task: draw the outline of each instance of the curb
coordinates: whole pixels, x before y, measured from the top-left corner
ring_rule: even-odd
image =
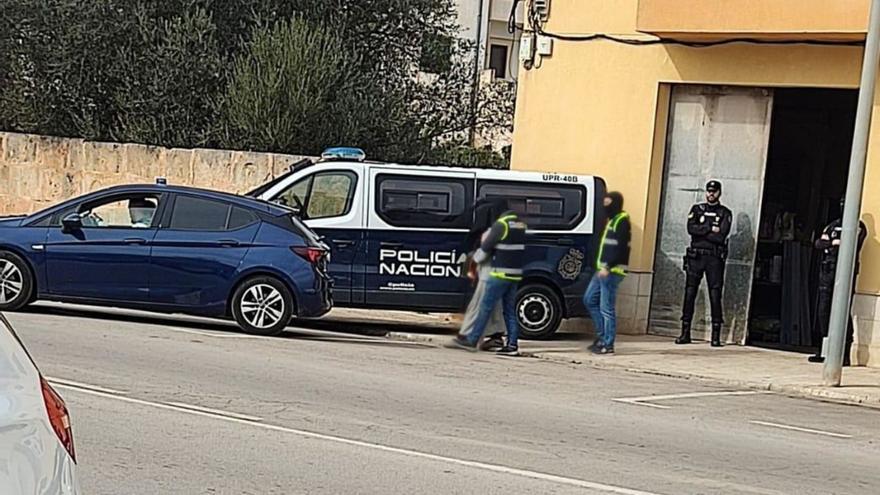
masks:
[[[570,357],[561,357],[552,353],[522,351],[522,356],[546,361],[586,366],[596,369],[624,371],[629,373],[650,375],[683,380],[694,380],[709,384],[720,385],[754,390],[775,392],[787,396],[880,409],[880,398],[848,393],[831,388],[814,386],[781,385],[770,382],[759,382],[725,379],[685,373],[675,372],[613,364],[610,360],[578,359],[574,359]],[[385,337],[390,340],[425,343],[441,348],[443,341],[453,338],[451,336],[425,335],[402,332],[388,332]]]
[[[409,342],[413,342],[429,344],[434,344],[438,347],[441,347],[441,341],[451,339],[453,336],[445,337],[441,337],[434,335],[425,335],[402,332],[391,331],[384,336],[390,340]]]

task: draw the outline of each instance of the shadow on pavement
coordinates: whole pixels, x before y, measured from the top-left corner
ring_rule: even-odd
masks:
[[[332,314],[320,319],[295,319],[287,329],[278,338],[349,342],[344,336],[333,337],[304,333],[297,330],[310,330],[348,334],[355,336],[376,337],[386,337],[390,332],[424,335],[453,336],[458,328],[455,322],[440,320],[436,318],[413,313],[400,317],[406,321],[387,319],[378,319],[373,316],[371,311],[358,311],[364,314],[363,319],[355,315],[337,316]],[[38,304],[29,306],[20,311],[24,313],[83,318],[106,321],[114,321],[152,325],[167,326],[197,330],[244,334],[233,321],[189,316],[180,314],[151,313],[142,311],[106,307],[70,306]],[[583,334],[575,332],[558,333],[544,342],[578,342],[584,340]],[[412,347],[414,343],[404,343],[400,345]]]
[[[158,314],[154,316],[124,312],[117,312],[109,308],[68,308],[55,306],[32,305],[18,311],[22,313],[84,318],[106,321],[115,321],[155,325],[170,325],[199,330],[242,333],[234,323],[221,320],[200,320],[177,319],[172,315]]]

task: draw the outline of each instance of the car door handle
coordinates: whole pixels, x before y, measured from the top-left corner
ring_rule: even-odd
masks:
[[[557,239],[556,243],[559,245],[564,246],[570,246],[574,245],[574,241],[572,239],[560,238],[561,239]]]
[[[237,247],[240,245],[239,241],[232,239],[225,239],[227,240],[222,240],[218,241],[218,244],[223,247]]]
[[[146,245],[147,243],[146,239],[140,238],[127,238],[122,241],[126,244],[131,245]]]
[[[337,240],[332,240],[331,242],[338,247],[349,247],[354,246],[355,242],[351,240],[347,240],[339,239]]]
[[[399,242],[381,242],[380,245],[381,248],[399,248],[403,247],[403,244]]]

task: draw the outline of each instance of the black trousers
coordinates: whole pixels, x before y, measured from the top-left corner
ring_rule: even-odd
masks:
[[[685,262],[686,280],[685,293],[681,321],[690,325],[693,319],[695,308],[695,303],[703,277],[705,276],[709,290],[709,296],[712,320],[712,324],[724,324],[723,316],[722,297],[724,280],[725,262],[720,256],[710,254],[698,253],[693,257],[688,257]]]
[[[826,264],[821,264],[819,273],[816,318],[816,325],[814,325],[814,344],[817,348],[817,356],[821,353],[822,342],[824,338],[828,336],[830,321],[831,308],[833,300],[834,287],[836,268],[834,265]],[[847,361],[854,338],[854,326],[850,310],[846,336],[845,355]],[[852,291],[854,294],[855,280]]]

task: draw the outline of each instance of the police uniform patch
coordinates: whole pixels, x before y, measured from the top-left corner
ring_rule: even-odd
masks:
[[[570,249],[568,253],[560,260],[558,267],[558,272],[563,279],[568,280],[576,280],[583,268],[583,261],[585,257],[584,253],[576,249]]]

